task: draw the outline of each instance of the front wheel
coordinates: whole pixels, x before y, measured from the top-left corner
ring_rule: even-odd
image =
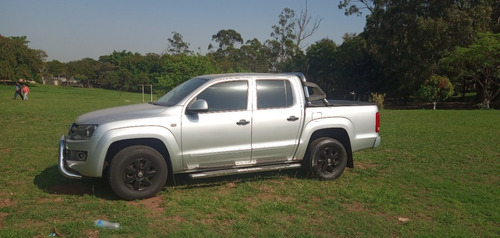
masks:
[[[323,137],[315,140],[309,145],[308,150],[306,157],[307,163],[306,167],[313,176],[322,180],[333,180],[341,176],[347,164],[347,154],[343,144],[336,140],[328,137]]]
[[[157,194],[163,187],[165,185],[168,174],[168,168],[165,160],[159,152],[151,147],[138,145],[140,146],[131,146],[123,149],[115,155],[110,165],[109,174],[109,183],[111,188],[116,195],[125,200],[132,200],[148,198]]]

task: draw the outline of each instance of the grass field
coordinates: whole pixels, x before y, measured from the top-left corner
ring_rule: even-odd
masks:
[[[42,86],[32,86],[29,101],[13,100],[14,86],[0,86],[0,237],[46,237],[54,231],[65,237],[312,237],[500,237],[500,111],[466,110],[381,110],[382,126],[381,130],[382,144],[378,149],[355,152],[355,169],[349,169],[336,181],[318,181],[306,178],[299,171],[245,175],[194,181],[179,176],[154,198],[129,202],[117,200],[102,179],[69,180],[58,173],[57,165],[58,141],[78,115],[100,108],[142,102],[142,95],[105,90]],[[94,219],[104,219],[121,223],[121,230],[104,230],[93,227]]]

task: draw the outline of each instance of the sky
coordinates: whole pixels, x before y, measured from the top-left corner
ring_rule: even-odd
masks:
[[[177,32],[183,36],[183,41],[190,44],[190,49],[197,53],[206,54],[208,46],[212,41],[212,36],[221,30],[232,29],[241,34],[244,41],[256,38],[262,42],[271,39],[272,25],[278,25],[279,16],[284,8],[293,9],[298,16],[306,7],[306,0],[141,0],[0,0],[0,35],[6,37],[26,35],[30,48],[43,50],[48,54],[47,61],[55,60],[66,62],[78,60],[89,57],[97,60],[101,56],[124,50],[142,54],[151,53],[162,54],[168,46],[168,38],[172,38],[172,32]],[[337,9],[338,1],[330,0],[307,0],[308,14],[313,17],[312,22],[317,17],[322,20],[319,28],[313,36],[305,40],[306,44],[310,44],[327,37],[340,45],[345,33],[361,33],[365,24],[365,16],[345,16],[343,10]]]

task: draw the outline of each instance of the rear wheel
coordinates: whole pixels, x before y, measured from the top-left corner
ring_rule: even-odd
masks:
[[[154,196],[162,189],[165,184],[168,174],[168,168],[166,162],[161,153],[150,147],[139,145],[125,148],[116,154],[111,162],[109,170],[109,183],[111,188],[116,195],[125,200],[131,200],[147,198]]]
[[[305,166],[313,176],[319,179],[324,180],[333,180],[341,176],[347,164],[347,154],[343,144],[336,140],[328,137],[323,137],[315,140],[309,145],[307,155],[306,155],[308,159]]]

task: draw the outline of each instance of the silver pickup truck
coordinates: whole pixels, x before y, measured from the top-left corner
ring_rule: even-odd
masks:
[[[116,195],[125,200],[132,200],[152,197],[162,189],[169,175],[185,173],[194,179],[242,173],[289,169],[302,167],[310,175],[323,180],[332,180],[340,177],[346,167],[353,167],[353,151],[380,146],[381,139],[379,133],[380,120],[377,105],[350,101],[328,101],[323,91],[315,84],[307,82],[303,74],[299,73],[265,74],[261,73],[242,73],[199,76],[186,81],[153,103],[130,105],[96,111],[82,115],[71,125],[68,135],[61,138],[59,145],[59,171],[68,178],[97,177],[107,176],[111,188]]]

